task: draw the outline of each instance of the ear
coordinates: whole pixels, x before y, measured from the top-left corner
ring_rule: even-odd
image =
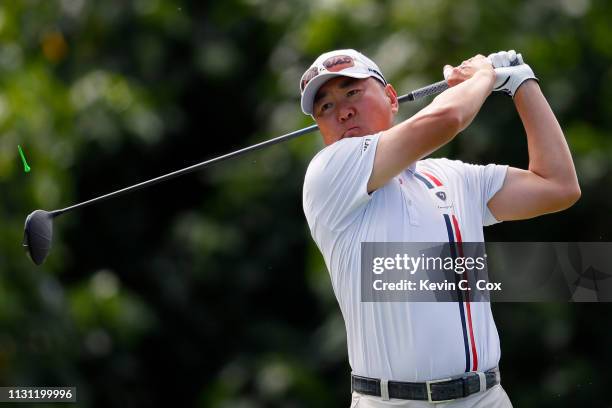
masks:
[[[391,105],[392,111],[394,114],[398,112],[399,108],[399,104],[396,90],[394,88],[391,84],[387,84],[384,89],[386,95]]]

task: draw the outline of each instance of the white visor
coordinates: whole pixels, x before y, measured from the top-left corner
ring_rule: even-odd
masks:
[[[318,57],[312,65],[302,76],[300,81],[301,99],[301,107],[303,112],[309,115],[313,115],[313,109],[314,99],[320,87],[329,80],[335,77],[342,76],[361,79],[372,77],[376,78],[385,85],[387,84],[378,66],[371,60],[364,55],[352,49],[338,50],[325,53]]]

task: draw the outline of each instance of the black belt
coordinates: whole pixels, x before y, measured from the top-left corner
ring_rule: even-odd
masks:
[[[416,383],[410,382],[388,381],[386,397],[393,398],[411,400],[423,400],[431,402],[441,402],[466,397],[481,391],[480,375],[476,372],[468,372],[460,377]],[[352,391],[364,394],[385,397],[384,393],[381,393],[381,380],[373,378],[351,375],[351,383]],[[484,372],[484,381],[487,389],[499,384],[498,368]]]

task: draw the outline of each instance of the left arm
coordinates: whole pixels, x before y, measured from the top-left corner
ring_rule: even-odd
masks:
[[[570,207],[579,199],[581,193],[572,157],[561,127],[536,81],[528,80],[518,88],[514,97],[514,102],[527,134],[529,161],[529,169],[525,170],[512,167],[509,168],[502,188],[491,198],[487,204],[493,215],[500,221],[526,219],[548,213],[560,211]]]

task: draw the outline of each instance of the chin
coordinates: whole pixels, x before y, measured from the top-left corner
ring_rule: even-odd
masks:
[[[353,134],[349,134],[348,136],[342,135],[341,135],[332,142],[328,144],[334,143],[341,140],[351,138],[353,138],[366,136],[370,133],[366,132],[360,132]]]

